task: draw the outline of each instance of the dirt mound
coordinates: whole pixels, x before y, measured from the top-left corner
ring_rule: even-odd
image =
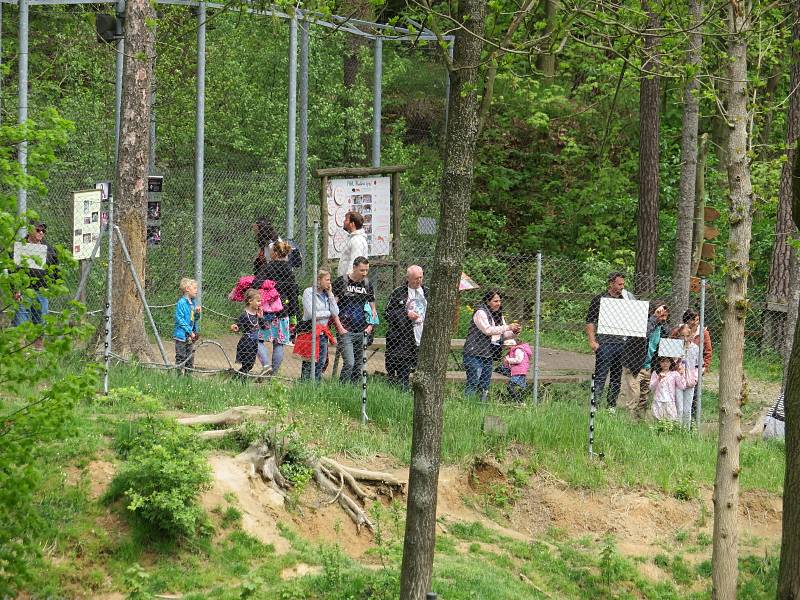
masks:
[[[242,529],[265,544],[271,544],[277,553],[285,553],[290,549],[288,541],[280,534],[277,525],[280,520],[285,519],[285,512],[283,498],[260,479],[248,477],[247,470],[231,456],[222,454],[214,454],[207,458],[213,471],[214,482],[211,490],[202,495],[201,504],[207,511],[232,504],[242,512]]]
[[[594,491],[571,488],[548,473],[533,474],[526,487],[518,492],[516,500],[489,518],[484,510],[488,499],[498,487],[509,485],[503,466],[488,459],[478,459],[468,468],[452,466],[440,470],[437,511],[438,522],[443,532],[453,522],[478,522],[487,528],[512,539],[528,540],[556,529],[571,537],[588,536],[598,540],[608,533],[613,536],[620,552],[628,556],[653,557],[683,533],[695,540],[701,533],[711,537],[713,523],[712,491],[704,488],[696,500],[682,501],[651,490],[634,488]],[[279,533],[277,522],[288,523],[301,537],[319,542],[339,544],[350,557],[370,562],[365,555],[374,545],[373,535],[363,528],[360,532],[330,497],[308,485],[296,507],[288,511],[280,497],[258,478],[249,479],[243,467],[230,456],[213,454],[209,459],[214,471],[215,487],[203,497],[203,504],[208,510],[226,504],[226,494],[236,494],[238,507],[243,513],[242,527],[253,536],[274,546],[277,552],[287,552],[289,544]],[[740,540],[744,550],[757,553],[773,548],[779,542],[781,530],[781,498],[765,492],[750,491],[742,493],[740,505]],[[362,467],[384,470],[403,480],[407,477],[407,468],[392,466],[385,457],[376,457],[375,461],[358,461]]]
[[[87,477],[89,486],[89,497],[94,500],[98,499],[105,491],[116,473],[116,469],[113,463],[103,460],[92,460],[84,468],[74,467],[66,467],[65,472],[67,485],[76,486],[80,484],[82,478]]]

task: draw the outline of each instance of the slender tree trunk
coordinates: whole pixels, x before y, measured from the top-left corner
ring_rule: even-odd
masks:
[[[702,256],[702,248],[704,241],[704,220],[705,198],[705,172],[706,166],[708,134],[704,133],[700,138],[697,161],[695,185],[694,193],[695,197],[695,201],[693,227],[693,243],[691,269],[691,275],[696,276]]]
[[[717,600],[735,600],[737,587],[739,475],[740,471],[739,455],[742,436],[741,425],[741,406],[744,392],[743,352],[747,298],[747,280],[749,273],[749,255],[752,227],[753,195],[747,151],[748,147],[747,36],[750,26],[748,5],[731,3],[729,7],[728,56],[729,63],[728,76],[729,81],[728,116],[733,128],[730,133],[728,150],[729,214],[729,241],[726,253],[726,296],[724,306],[720,361],[726,367],[721,370],[719,388],[719,425],[717,462],[713,497],[714,509],[714,524],[712,562],[712,599]]]
[[[773,120],[774,111],[771,107],[775,100],[775,96],[785,68],[782,62],[774,66],[771,73],[767,79],[763,105],[768,107],[764,115],[759,132],[759,147],[758,154],[759,158],[764,159],[768,158],[769,154],[769,144],[771,133],[771,127]]]
[[[785,345],[785,338],[791,335],[792,330],[786,328],[786,313],[779,310],[770,310],[769,304],[787,304],[790,297],[789,278],[792,249],[789,243],[796,230],[792,220],[792,187],[791,172],[795,151],[794,144],[800,134],[798,123],[800,119],[800,94],[796,89],[800,82],[800,53],[796,47],[800,42],[800,9],[795,1],[793,12],[791,64],[789,104],[787,122],[787,160],[782,167],[780,180],[779,197],[775,226],[775,234],[767,286],[767,300],[768,306],[765,312],[762,338],[764,347],[781,352]]]
[[[367,39],[361,36],[346,33],[343,61],[343,81],[345,88],[349,91],[357,85],[359,73],[362,69],[361,53],[367,44]],[[348,164],[358,164],[366,153],[371,137],[367,135],[360,138],[349,134],[344,140],[343,157],[344,162]],[[355,19],[373,20],[373,6],[368,0],[346,0],[341,5],[340,9],[343,15]],[[344,112],[344,131],[357,131],[361,128],[353,119],[357,111],[348,110]],[[356,95],[348,93],[344,100],[345,106],[350,107],[354,104],[353,99]]]
[[[702,34],[700,27],[702,16],[702,0],[688,0],[692,31],[688,34],[687,64],[689,75],[684,92],[684,109],[682,127],[680,193],[677,221],[676,243],[672,293],[672,312],[677,315],[681,315],[689,303],[689,288],[691,272],[693,219],[696,200],[695,193],[698,147],[699,105],[699,71],[702,49]]]
[[[786,379],[784,403],[786,420],[785,438],[786,446],[786,461],[784,487],[781,555],[778,579],[778,600],[797,600],[800,596],[800,322],[797,318],[798,306],[796,287],[792,294],[794,298],[792,315],[795,321],[794,340],[789,360]],[[793,201],[792,210],[795,226],[800,225],[800,153],[795,148],[793,167]],[[797,257],[795,253],[792,258],[793,268],[797,268]],[[793,278],[798,274],[795,270]]]
[[[435,539],[437,488],[440,462],[445,373],[461,267],[466,245],[467,220],[472,192],[475,145],[478,134],[478,68],[480,64],[486,7],[486,0],[462,0],[458,5],[457,22],[473,33],[456,29],[453,69],[450,73],[451,88],[441,193],[440,225],[430,283],[432,292],[419,357],[419,367],[412,382],[414,397],[413,429],[406,522],[401,577],[401,599],[406,600],[423,600],[431,585]]]
[[[122,113],[119,154],[114,198],[115,204],[115,216],[131,256],[132,264],[141,282],[145,282],[147,185],[149,153],[150,94],[155,54],[155,38],[152,23],[155,19],[154,5],[146,0],[127,0],[125,12],[125,48],[122,95]],[[116,258],[113,282],[113,329],[115,340],[114,352],[150,358],[152,353],[145,331],[142,300],[138,296],[131,273],[121,259],[122,252],[117,242],[115,249]]]
[[[554,41],[553,36],[555,32],[559,8],[560,4],[560,0],[545,0],[545,19],[546,25],[543,33],[547,36],[547,44],[549,51],[538,55],[537,58],[537,68],[543,73],[543,81],[547,86],[553,81],[555,74],[555,55],[552,51]]]
[[[639,172],[639,198],[637,216],[637,224],[635,290],[636,294],[648,297],[654,293],[656,285],[657,256],[659,237],[659,169],[660,151],[659,147],[660,107],[659,77],[655,74],[659,69],[658,40],[652,31],[660,26],[659,16],[649,7],[649,0],[642,0],[642,9],[648,13],[648,32],[643,35],[645,57],[640,85],[640,149]]]

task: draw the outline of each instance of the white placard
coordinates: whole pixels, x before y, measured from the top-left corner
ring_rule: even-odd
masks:
[[[14,264],[33,269],[45,269],[47,254],[47,246],[44,244],[36,244],[21,242],[14,242]]]
[[[329,223],[327,240],[329,258],[340,258],[348,237],[342,228],[345,213],[351,210],[358,212],[364,217],[364,231],[368,243],[370,256],[384,256],[390,253],[390,230],[391,216],[390,209],[391,177],[366,177],[364,178],[336,179],[329,180],[326,194]]]
[[[639,337],[646,337],[649,308],[649,302],[645,301],[630,300],[602,297],[600,301],[600,306],[597,333],[607,335]]]
[[[670,339],[666,338],[660,340],[659,344],[658,353],[658,357],[669,357],[674,358],[683,357],[685,354],[684,342],[680,339]]]
[[[93,250],[99,239],[101,223],[101,202],[103,193],[103,189],[92,189],[72,192],[73,206],[73,240],[72,247],[73,257],[77,260],[88,259],[91,255]]]

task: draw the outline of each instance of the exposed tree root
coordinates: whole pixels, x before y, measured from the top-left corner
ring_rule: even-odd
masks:
[[[374,526],[369,518],[366,507],[367,501],[376,501],[380,494],[393,499],[395,493],[403,493],[405,483],[389,473],[346,466],[328,457],[316,457],[309,455],[302,459],[304,466],[310,470],[319,489],[333,498],[327,504],[337,503],[355,524],[360,533],[362,526],[374,532]],[[236,457],[237,461],[247,466],[251,478],[259,477],[282,496],[286,497],[293,485],[281,472],[280,467],[287,456],[291,443],[296,440],[296,434],[284,435],[274,427],[266,434],[266,439],[252,444]],[[228,425],[237,424],[247,419],[265,417],[264,408],[249,406],[241,406],[229,409],[221,413],[182,418],[176,421],[181,425]],[[233,429],[201,431],[200,437],[204,439],[218,439],[234,431]],[[374,490],[364,488],[364,483],[378,487]]]

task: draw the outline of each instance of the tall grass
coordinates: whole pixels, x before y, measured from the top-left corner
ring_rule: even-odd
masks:
[[[451,385],[445,405],[441,456],[445,463],[459,463],[490,452],[502,457],[511,444],[524,444],[532,467],[549,472],[574,486],[594,489],[612,485],[653,487],[672,495],[713,482],[716,456],[716,437],[713,432],[700,434],[663,430],[649,423],[633,421],[625,414],[599,411],[596,417],[594,450],[604,454],[604,459],[588,458],[588,393],[578,384],[558,386],[546,402],[536,407],[518,408],[502,404],[482,404],[463,398],[459,386]],[[299,382],[286,387],[215,379],[179,378],[168,373],[122,368],[113,371],[114,386],[134,386],[161,399],[171,409],[188,412],[217,412],[234,405],[251,404],[267,406],[275,418],[293,422],[306,440],[322,451],[363,457],[386,453],[405,465],[409,462],[412,432],[413,397],[375,379],[369,382],[367,411],[372,422],[361,425],[360,387],[327,382],[319,386]],[[783,485],[784,449],[782,444],[745,440],[742,446],[741,489],[762,489],[781,494]],[[508,435],[484,434],[482,427],[485,415],[497,415],[508,425]]]

